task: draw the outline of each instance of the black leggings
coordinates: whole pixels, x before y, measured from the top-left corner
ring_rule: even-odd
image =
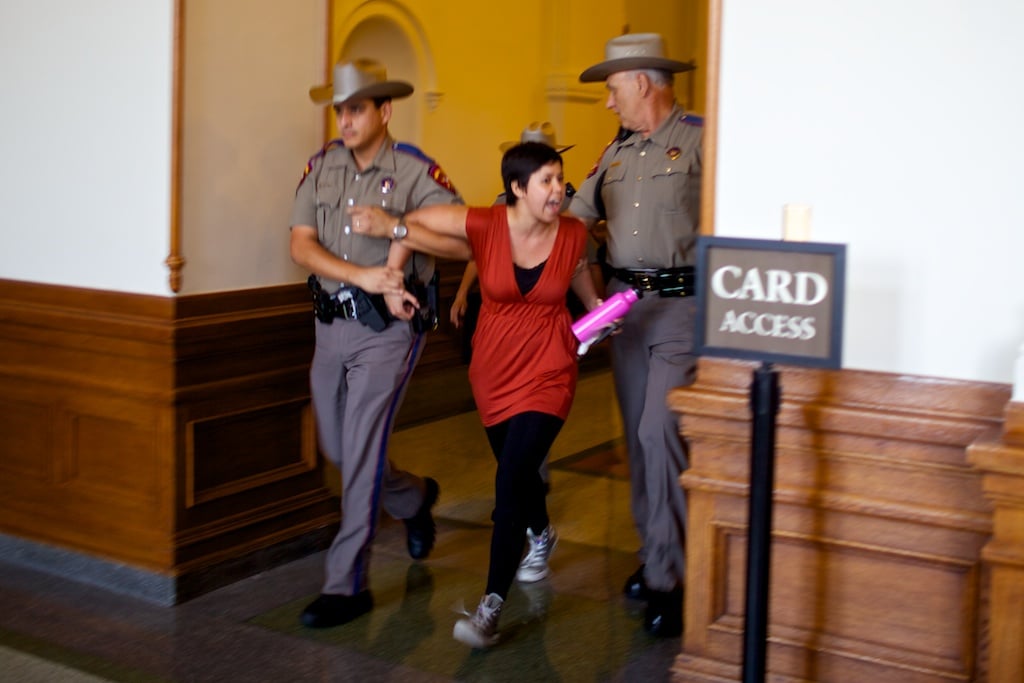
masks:
[[[565,421],[555,416],[539,412],[525,412],[514,416],[506,421],[485,429],[497,463],[495,482],[495,507],[492,514],[494,525],[491,542],[490,561],[486,593],[496,593],[504,600],[507,596],[523,553],[527,527],[538,535],[549,525],[545,488],[539,472],[539,468]]]

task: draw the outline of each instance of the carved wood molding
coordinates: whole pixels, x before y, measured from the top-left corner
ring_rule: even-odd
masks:
[[[338,511],[323,479],[309,405],[308,369],[313,347],[313,326],[307,290],[302,284],[171,298],[0,280],[0,531],[173,576],[314,532],[337,521]]]
[[[175,0],[173,44],[172,107],[171,113],[172,123],[170,186],[170,252],[164,263],[169,268],[169,287],[172,292],[179,292],[182,284],[182,273],[185,263],[182,252],[181,199],[182,176],[182,131],[184,72],[184,40],[185,0]]]
[[[781,367],[782,406],[777,419],[769,669],[780,680],[858,680],[891,681],[976,680],[990,670],[1013,676],[1019,671],[1006,663],[1012,637],[990,634],[1024,632],[1024,623],[998,604],[1020,604],[1011,574],[1024,570],[1019,542],[1024,524],[1024,468],[1019,454],[996,453],[987,442],[999,437],[1011,390],[1005,385],[848,370],[830,371]],[[684,647],[672,671],[675,681],[734,681],[740,665],[751,427],[749,397],[754,363],[701,358],[695,384],[669,393],[669,403],[680,415],[680,431],[689,440],[691,468],[681,476],[689,504]]]

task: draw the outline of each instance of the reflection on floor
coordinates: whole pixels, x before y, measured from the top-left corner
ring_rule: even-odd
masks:
[[[443,487],[437,509],[438,544],[428,561],[412,562],[404,551],[404,525],[385,518],[375,545],[371,582],[376,608],[348,625],[320,631],[301,628],[296,618],[304,605],[319,592],[323,554],[313,555],[231,585],[173,608],[164,608],[0,563],[0,680],[7,681],[453,681],[664,681],[681,644],[677,639],[654,640],[641,629],[642,605],[630,603],[619,593],[624,580],[635,568],[636,539],[628,509],[628,484],[623,459],[621,427],[607,369],[582,376],[574,409],[551,453],[550,515],[562,538],[552,558],[552,577],[538,584],[514,586],[501,621],[502,643],[491,651],[472,651],[450,637],[459,607],[473,609],[483,589],[486,572],[494,466],[483,431],[473,411],[405,426],[393,436],[392,457],[402,468],[436,477]]]

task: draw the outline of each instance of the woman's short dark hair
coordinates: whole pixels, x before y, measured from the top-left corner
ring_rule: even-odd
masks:
[[[530,177],[540,168],[554,162],[563,163],[561,155],[553,148],[546,144],[538,142],[524,142],[509,148],[503,155],[501,166],[501,170],[505,193],[506,203],[510,206],[514,206],[518,198],[513,191],[512,185],[515,181],[523,190],[527,187]]]

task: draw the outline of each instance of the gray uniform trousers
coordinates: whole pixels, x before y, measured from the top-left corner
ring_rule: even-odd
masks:
[[[387,448],[394,421],[426,336],[414,334],[408,323],[394,322],[381,332],[375,332],[357,321],[336,319],[331,325],[316,321],[316,346],[311,367],[311,390],[321,448],[327,458],[340,470],[342,485],[341,526],[327,554],[323,593],[353,595],[367,588],[371,544],[376,533],[381,508],[397,519],[409,518],[416,514],[424,498],[425,484],[421,478],[393,467],[387,456]]]
[[[683,583],[685,572],[685,549],[686,499],[678,479],[688,466],[686,450],[678,431],[678,415],[667,407],[667,394],[674,388],[691,384],[695,380],[696,360],[693,351],[696,299],[662,298],[655,292],[647,292],[632,308],[625,318],[621,332],[611,338],[613,374],[628,446],[632,496],[632,513],[641,542],[640,559],[645,565],[645,581],[652,590],[668,591]],[[629,288],[614,278],[608,285],[608,295]]]

